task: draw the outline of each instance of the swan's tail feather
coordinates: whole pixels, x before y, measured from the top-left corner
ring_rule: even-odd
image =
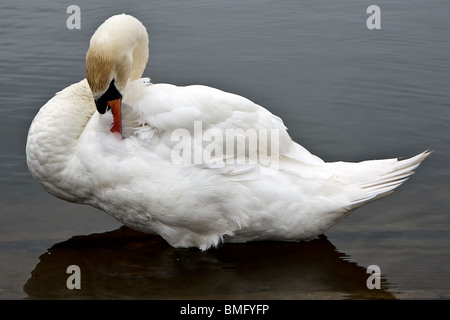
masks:
[[[349,210],[353,210],[369,202],[374,201],[390,194],[398,187],[406,181],[407,181],[414,171],[431,152],[426,151],[408,159],[402,160],[393,159],[364,161],[364,164],[369,166],[379,173],[377,178],[367,181],[358,183],[357,185],[362,192],[358,198],[352,201]]]

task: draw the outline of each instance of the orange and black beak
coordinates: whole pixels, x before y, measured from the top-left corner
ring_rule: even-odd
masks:
[[[95,100],[96,106],[99,113],[103,114],[109,109],[111,109],[113,116],[113,124],[111,128],[111,132],[116,132],[122,135],[122,127],[121,104],[122,96],[117,89],[114,83],[114,79],[113,78],[108,89],[100,98]]]
[[[122,134],[122,127],[121,106],[121,99],[119,98],[120,99],[110,100],[112,101],[107,101],[107,104],[111,109],[113,116],[113,124],[111,128],[111,132],[118,132],[121,136]]]

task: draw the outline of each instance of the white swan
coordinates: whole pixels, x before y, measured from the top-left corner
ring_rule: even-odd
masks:
[[[406,160],[389,159],[350,163],[326,163],[290,139],[281,120],[265,109],[243,97],[204,86],[180,87],[168,84],[151,84],[148,78],[141,79],[148,57],[148,34],[143,24],[131,16],[123,14],[108,18],[92,36],[86,58],[87,78],[60,91],[40,109],[29,129],[26,151],[29,170],[46,191],[64,200],[90,205],[105,211],[127,226],[145,232],[158,234],[174,247],[197,247],[204,250],[225,241],[241,242],[259,240],[299,241],[313,238],[323,233],[357,207],[386,195],[405,181],[429,153],[425,152]],[[227,147],[232,141],[225,135],[230,132],[236,135],[236,149]],[[203,136],[196,136],[200,128]]]

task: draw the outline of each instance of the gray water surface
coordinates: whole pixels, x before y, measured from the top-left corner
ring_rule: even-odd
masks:
[[[110,299],[434,299],[450,299],[450,35],[450,2],[442,0],[376,1],[381,10],[381,30],[368,30],[366,25],[368,1],[327,0],[323,1],[218,0],[170,1],[76,1],[81,10],[81,29],[69,30],[66,26],[68,3],[20,0],[0,5],[0,124],[0,299],[63,299],[67,298]],[[236,245],[227,244],[209,252],[173,249],[159,238],[142,235],[123,227],[107,214],[90,207],[67,203],[48,194],[32,178],[26,166],[25,149],[27,130],[38,109],[58,91],[85,77],[84,59],[91,34],[109,16],[124,12],[134,15],[146,25],[150,35],[150,59],[144,75],[155,81],[180,85],[204,84],[242,95],[265,107],[284,120],[293,139],[326,161],[359,161],[378,158],[409,157],[428,149],[434,151],[419,168],[416,174],[392,195],[359,209],[328,231],[324,237],[307,243],[256,243]],[[71,291],[66,288],[66,267],[72,264],[80,265],[84,282],[81,290]],[[382,289],[368,290],[366,268],[371,265],[379,265],[382,275]]]

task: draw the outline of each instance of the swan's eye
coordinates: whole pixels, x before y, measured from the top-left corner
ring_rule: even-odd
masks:
[[[106,101],[95,100],[97,101],[95,101],[97,109],[100,114],[104,114],[106,112],[111,110],[111,107],[108,105],[107,105]]]
[[[122,96],[115,86],[114,79],[110,83],[109,87],[104,94],[97,99],[95,101],[97,109],[100,114],[104,114],[106,111],[110,110],[109,106],[107,105],[108,101],[110,101],[123,98],[122,97]]]
[[[106,103],[106,100],[105,100],[101,98],[96,100],[95,101],[95,102],[97,110],[100,114],[104,114],[107,110],[107,108],[109,108]]]

